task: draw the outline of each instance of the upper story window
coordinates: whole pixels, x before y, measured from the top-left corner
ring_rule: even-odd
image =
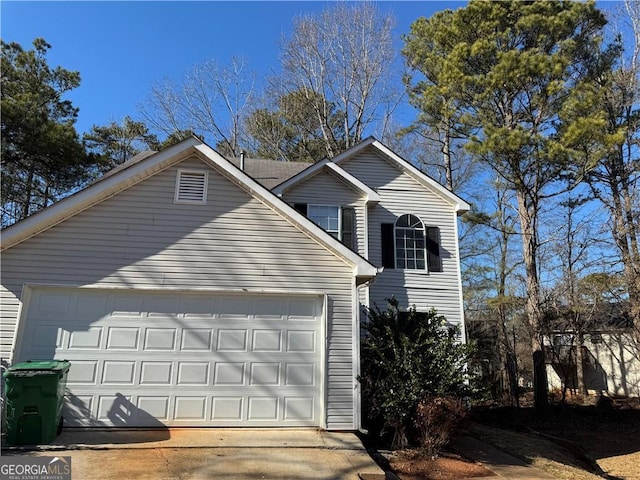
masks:
[[[175,194],[174,203],[200,204],[205,204],[207,199],[208,172],[196,170],[184,170],[180,169],[177,174]]]
[[[396,268],[403,269],[415,269],[424,270],[426,267],[425,254],[425,227],[421,220],[416,216],[407,214],[398,218],[395,227],[395,252]]]
[[[440,229],[437,227],[425,226],[421,219],[414,215],[406,214],[399,217],[395,223],[387,223],[381,224],[381,253],[382,267],[393,269],[427,270],[431,272],[442,272]]]
[[[298,211],[306,216],[316,224],[335,237],[348,247],[355,251],[357,249],[356,240],[356,225],[355,208],[348,206],[336,206],[296,203],[292,206]]]
[[[333,236],[339,239],[340,237],[340,206],[314,205],[309,204],[307,207],[307,214],[308,218]]]

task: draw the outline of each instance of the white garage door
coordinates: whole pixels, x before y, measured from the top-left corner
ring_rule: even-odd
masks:
[[[322,398],[323,296],[220,294],[103,290],[40,287],[31,289],[21,321],[15,360],[57,358],[71,361],[64,419],[68,426],[321,426]]]

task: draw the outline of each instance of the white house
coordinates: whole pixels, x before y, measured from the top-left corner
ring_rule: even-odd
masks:
[[[5,365],[29,359],[67,359],[71,362],[64,415],[67,426],[311,426],[335,430],[359,429],[359,332],[361,304],[383,304],[390,295],[419,309],[435,307],[452,323],[463,323],[456,218],[468,205],[371,137],[336,158],[311,165],[250,159],[229,161],[194,137],[160,152],[140,154],[85,189],[4,230],[1,239],[2,278],[0,355]]]

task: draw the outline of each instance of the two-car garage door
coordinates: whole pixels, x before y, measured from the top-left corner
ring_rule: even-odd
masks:
[[[322,426],[323,390],[323,296],[228,294],[40,287],[29,289],[19,327],[15,361],[55,358],[69,360],[71,364],[64,418],[69,426]]]

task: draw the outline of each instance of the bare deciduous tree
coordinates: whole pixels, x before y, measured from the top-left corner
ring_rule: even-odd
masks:
[[[227,66],[222,66],[213,59],[196,66],[186,74],[180,85],[167,80],[154,84],[146,101],[141,107],[141,114],[150,125],[168,135],[181,131],[191,131],[213,139],[217,148],[224,154],[237,156],[242,149],[244,141],[242,128],[244,117],[254,96],[255,76],[246,72],[246,64],[242,58],[234,57]]]
[[[386,120],[402,95],[398,88],[392,86],[394,56],[392,32],[394,20],[390,14],[381,14],[373,3],[339,3],[317,15],[303,15],[295,20],[292,35],[282,41],[282,58],[283,76],[277,80],[281,88],[289,92],[294,91],[307,92],[322,131],[327,156],[332,157],[361,141],[366,129],[381,120]],[[339,115],[341,128],[338,132],[333,127],[333,115]],[[377,132],[382,137],[384,132]],[[335,107],[336,113],[330,108]]]

